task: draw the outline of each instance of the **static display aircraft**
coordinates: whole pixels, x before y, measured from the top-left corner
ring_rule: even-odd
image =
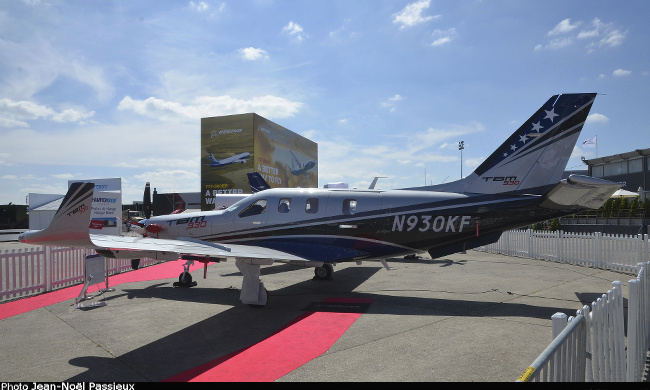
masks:
[[[247,173],[248,178],[252,193],[256,193],[271,188],[270,186],[257,171],[252,173]]]
[[[101,256],[128,259],[146,257],[163,260],[185,260],[185,270],[178,279],[182,282],[192,278],[187,271],[192,261],[215,262],[234,259],[243,276],[240,299],[245,303],[258,307],[266,303],[267,293],[260,279],[260,266],[280,262],[315,267],[316,279],[331,279],[334,264],[347,261],[380,260],[385,265],[385,258],[427,252],[434,258],[496,242],[504,231],[588,209],[598,209],[622,184],[574,174],[561,181],[564,170],[597,94],[591,93],[554,95],[520,127],[470,175],[457,181],[438,185],[395,190],[301,189],[267,189],[253,194],[223,210],[151,217],[139,223],[150,237],[126,237],[89,234],[90,212],[94,187],[92,183],[75,183],[71,186],[50,226],[44,230],[24,232],[19,239],[25,243],[94,248]]]
[[[211,164],[208,164],[212,167],[220,167],[235,163],[245,163],[250,156],[250,152],[244,152],[221,160],[217,160],[210,152],[209,155],[211,160]]]
[[[301,175],[309,176],[308,171],[316,166],[316,160],[310,160],[306,163],[302,164],[297,158],[294,153],[290,150],[292,157],[292,174],[295,176]]]

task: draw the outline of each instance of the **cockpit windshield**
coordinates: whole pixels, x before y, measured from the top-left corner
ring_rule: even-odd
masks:
[[[228,212],[232,212],[236,210],[241,207],[244,203],[246,203],[250,201],[247,196],[247,198],[242,199],[228,207],[225,211]]]

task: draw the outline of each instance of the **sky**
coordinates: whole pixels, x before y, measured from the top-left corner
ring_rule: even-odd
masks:
[[[25,204],[28,193],[65,194],[69,180],[122,177],[123,204],[141,200],[146,181],[160,192],[198,192],[200,188],[200,118],[254,112],[318,143],[318,185],[345,181],[350,187],[367,188],[374,176],[383,176],[376,188],[391,189],[449,182],[469,174],[554,93],[594,92],[598,94],[566,169],[587,169],[581,160],[650,148],[650,127],[647,120],[650,100],[650,1],[639,1],[413,0],[218,0],[192,1],[8,0],[0,2],[0,204]],[[583,147],[582,142],[597,136],[597,148]],[[461,158],[458,142],[465,142]]]

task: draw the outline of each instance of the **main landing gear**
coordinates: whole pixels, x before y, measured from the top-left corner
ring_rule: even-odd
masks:
[[[314,272],[314,276],[313,280],[332,280],[333,278],[333,268],[332,264],[326,263],[323,264],[323,265],[319,267],[315,267]]]
[[[260,259],[237,259],[235,264],[242,274],[243,276],[242,286],[240,294],[240,299],[242,303],[247,304],[251,307],[258,308],[265,306],[268,299],[268,292],[259,278],[260,274],[260,265],[265,265],[272,264],[272,260],[267,261]]]

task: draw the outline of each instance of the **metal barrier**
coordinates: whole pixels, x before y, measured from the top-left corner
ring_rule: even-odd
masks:
[[[585,377],[586,329],[585,315],[580,314],[569,319],[569,323],[551,343],[525,371],[517,380],[519,382],[551,382],[584,381]]]
[[[624,325],[625,318],[622,285],[621,281],[613,281],[611,290],[604,294],[589,306],[585,306],[573,317],[568,318],[564,313],[556,313],[552,318],[552,328],[554,340],[518,379],[518,381],[574,381],[603,382],[642,381],[645,371],[647,353],[650,346],[650,272],[646,272],[650,266],[650,262],[637,264],[639,270],[637,278],[629,281],[627,347],[626,354],[626,336]],[[574,324],[578,319],[584,326]]]
[[[69,248],[42,246],[37,247],[6,251],[0,254],[0,301],[50,291],[84,282],[84,265],[86,256],[96,253],[91,249]],[[107,274],[112,275],[131,270],[131,262],[127,259],[107,259]],[[142,267],[159,263],[161,261],[150,259],[141,259],[140,266]]]

